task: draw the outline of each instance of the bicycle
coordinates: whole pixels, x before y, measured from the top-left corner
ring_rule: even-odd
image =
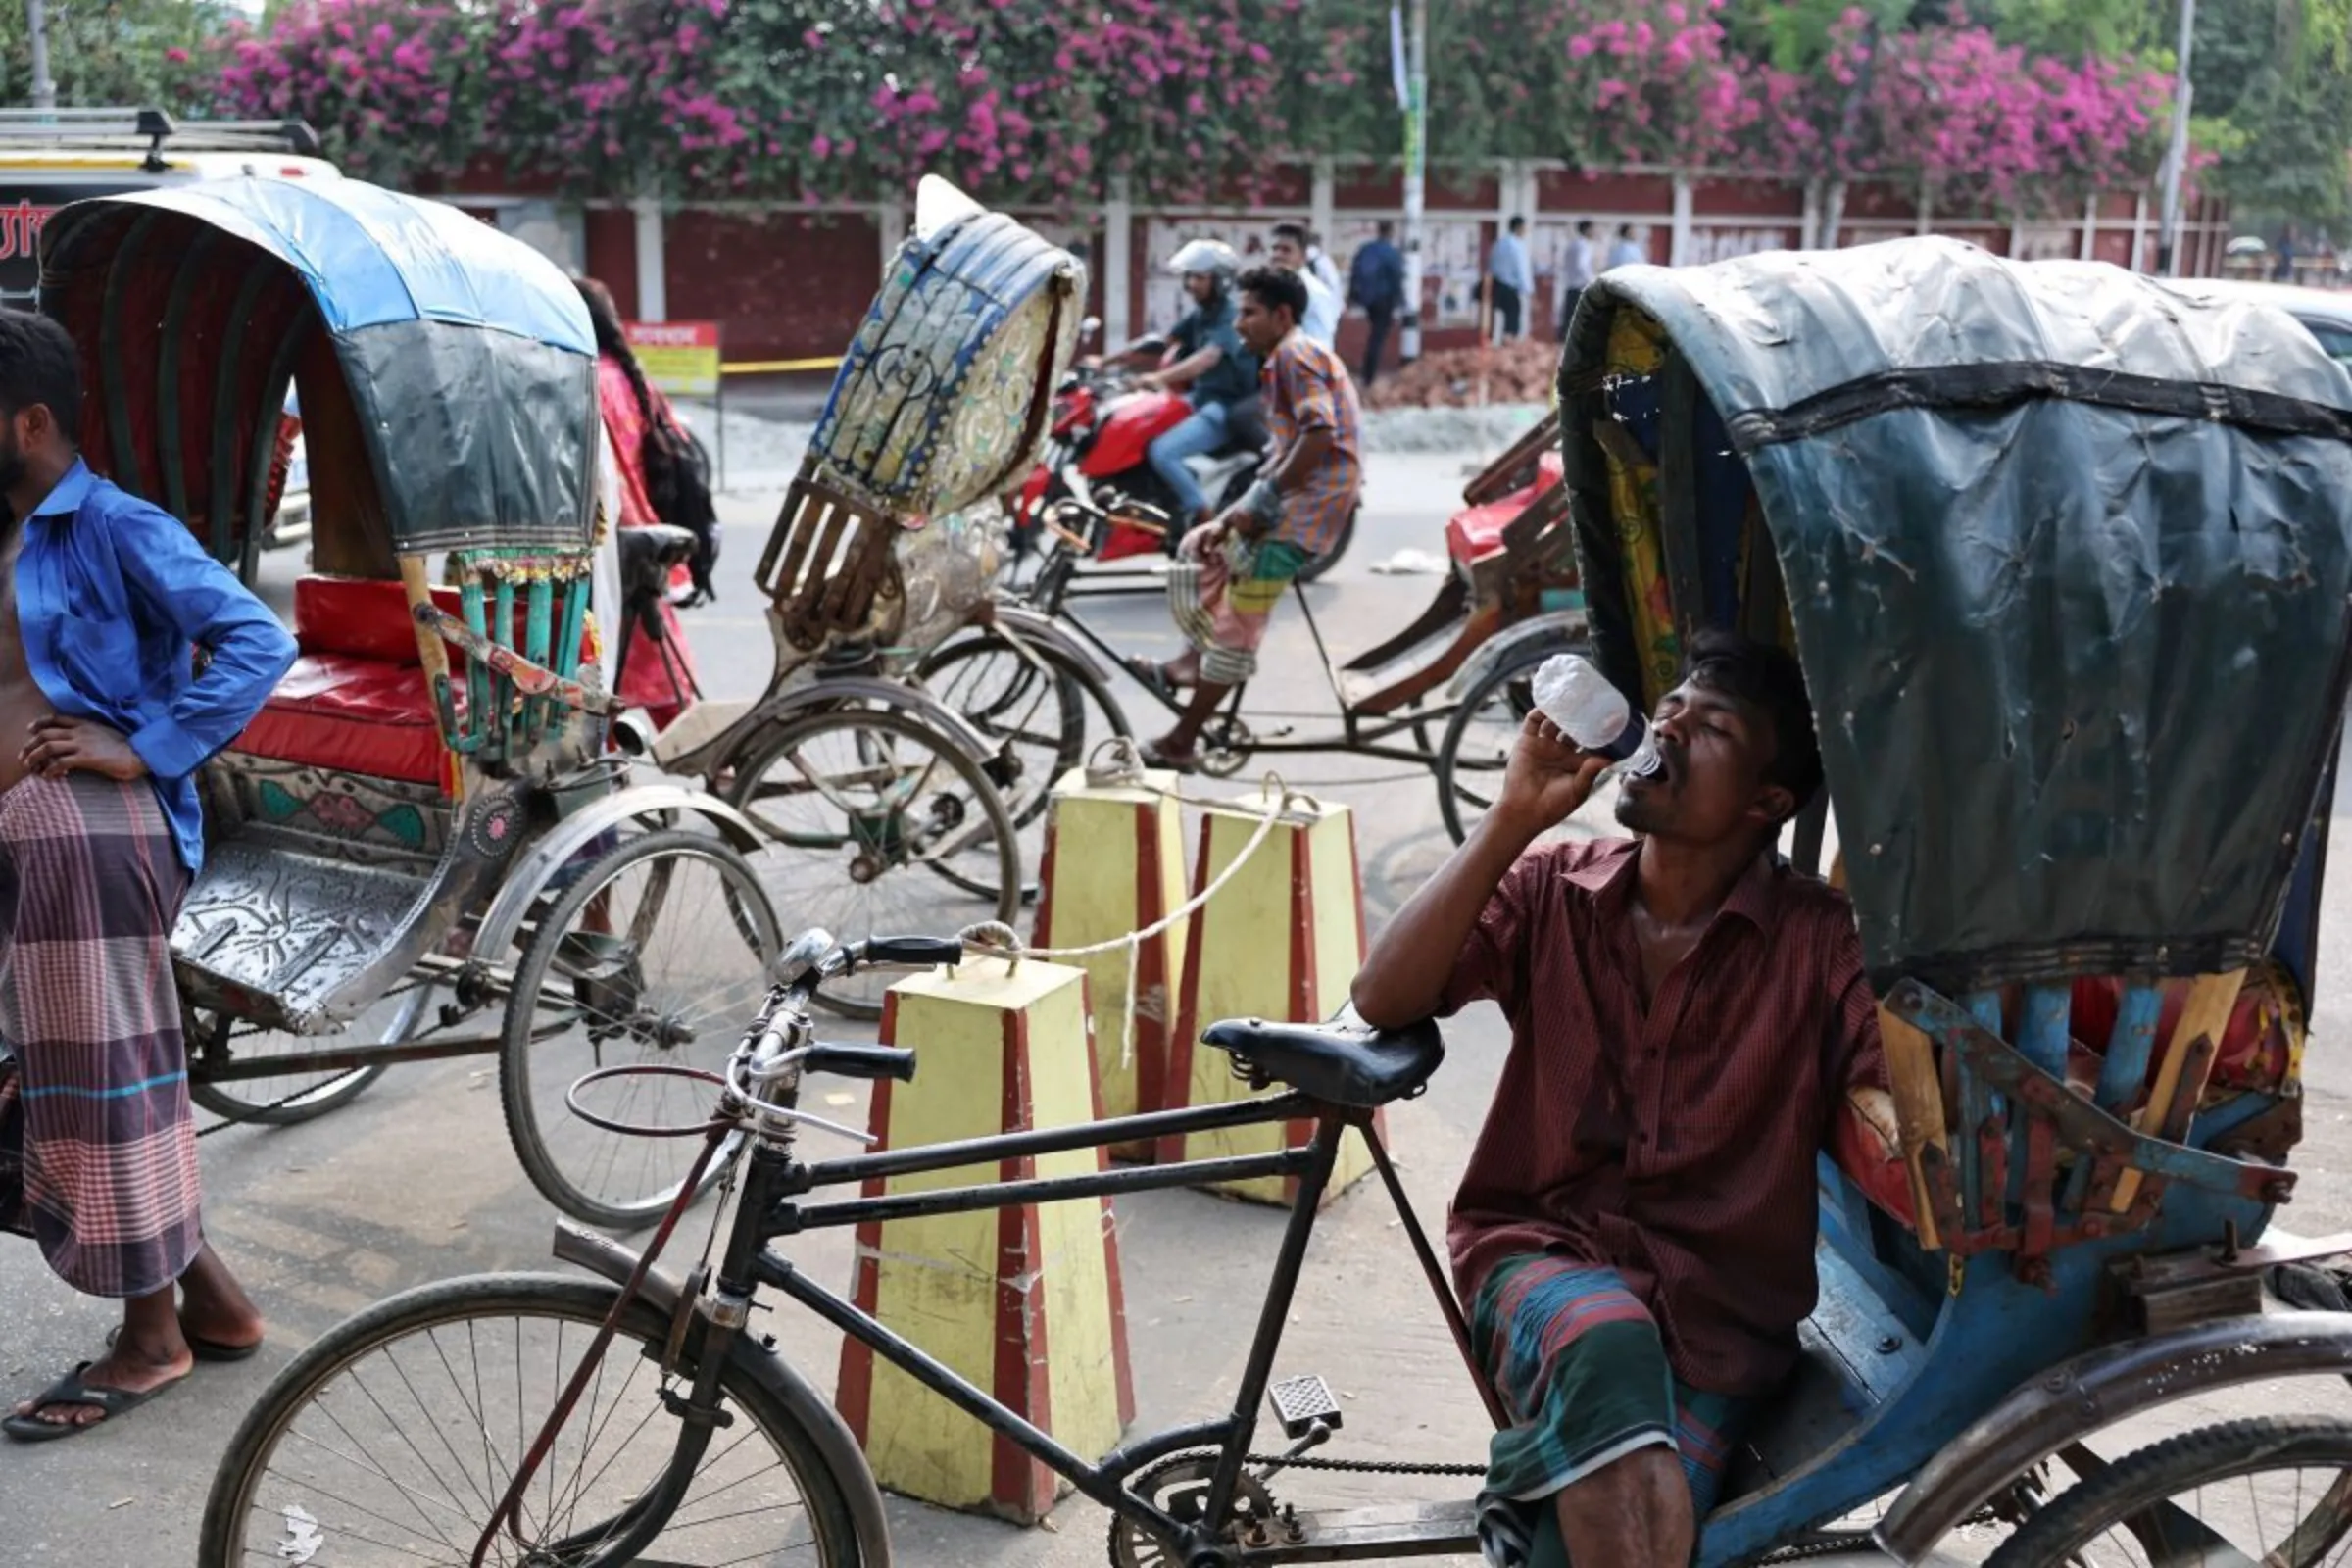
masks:
[[[845,947],[811,931],[779,960],[783,975],[723,1072],[635,1063],[587,1074],[570,1096],[573,1112],[612,1133],[705,1139],[696,1169],[644,1253],[560,1221],[556,1253],[603,1280],[519,1273],[435,1283],[384,1301],[329,1332],[288,1366],[243,1422],[217,1475],[201,1530],[203,1568],[300,1558],[304,1544],[342,1542],[337,1563],[387,1561],[572,1568],[755,1560],[873,1568],[890,1560],[879,1494],[863,1456],[825,1399],[746,1328],[760,1292],[777,1292],[846,1333],[1045,1463],[1111,1512],[1111,1560],[1137,1568],[1475,1550],[1468,1506],[1433,1506],[1399,1532],[1394,1506],[1359,1518],[1277,1508],[1266,1483],[1341,1429],[1340,1405],[1319,1377],[1273,1382],[1273,1363],[1342,1135],[1360,1133],[1465,1358],[1469,1333],[1372,1119],[1379,1106],[1419,1094],[1445,1054],[1434,1021],[1403,1032],[1230,1022],[1205,1034],[1269,1098],[806,1163],[795,1151],[802,1127],[866,1138],[798,1106],[808,1074],[908,1081],[917,1062],[911,1050],[816,1041],[809,1013],[818,987],[856,971],[962,962],[960,940],[897,939]],[[778,1255],[767,1243],[811,1230],[1267,1177],[1295,1177],[1298,1189],[1233,1409],[1222,1417],[1138,1438],[1092,1463]],[[1302,1117],[1315,1125],[1310,1143],[1273,1152],[808,1204],[821,1189]],[[743,1147],[720,1258],[681,1280],[655,1267],[707,1165],[730,1139]],[[700,1079],[721,1092],[713,1117],[689,1127],[638,1127],[584,1106],[590,1088],[651,1077]],[[749,1502],[777,1486],[743,1491],[779,1468],[793,1484],[784,1541],[744,1555]],[[1258,1404],[1270,1397],[1289,1446],[1253,1455]],[[738,1456],[759,1433],[774,1462],[750,1470]],[[1483,1466],[1364,1466],[1472,1475]],[[639,1446],[661,1417],[675,1429]],[[721,1523],[732,1533],[674,1543]],[[722,1448],[717,1433],[749,1426]],[[638,1355],[607,1354],[625,1340]]]
[[[962,962],[961,940],[895,939],[843,948],[819,930],[800,937],[723,1073],[659,1062],[592,1071],[566,1097],[574,1113],[612,1134],[703,1139],[690,1172],[645,1252],[560,1220],[555,1255],[599,1277],[503,1273],[422,1286],[359,1313],[298,1355],[242,1422],[215,1478],[201,1527],[198,1565],[420,1563],[462,1568],[723,1568],[754,1562],[889,1568],[892,1547],[874,1474],[834,1408],[749,1325],[762,1291],[782,1294],[1013,1444],[1108,1510],[1112,1568],[1242,1568],[1476,1552],[1476,1509],[1471,1499],[1309,1511],[1277,1500],[1271,1482],[1287,1469],[1474,1477],[1484,1466],[1367,1463],[1315,1456],[1344,1424],[1324,1380],[1272,1374],[1340,1138],[1359,1133],[1490,1417],[1509,1420],[1472,1349],[1467,1325],[1373,1120],[1378,1108],[1419,1095],[1446,1054],[1433,1020],[1400,1031],[1223,1021],[1203,1033],[1266,1098],[808,1162],[795,1152],[801,1127],[872,1140],[799,1107],[808,1074],[909,1081],[913,1051],[816,1041],[809,1012],[819,987],[853,972]],[[2231,1317],[2088,1350],[2022,1382],[1980,1349],[1942,1365],[1852,1277],[1832,1282],[1825,1263],[1824,1312],[1808,1322],[1802,1365],[1747,1439],[1694,1559],[1703,1568],[1814,1557],[1881,1541],[1898,1561],[1915,1562],[1962,1524],[2014,1527],[1991,1561],[2005,1568],[2082,1560],[2082,1544],[2129,1527],[2161,1563],[2185,1561],[2164,1543],[2215,1541],[2292,1494],[2284,1556],[2256,1550],[2219,1560],[2317,1563],[2343,1539],[2352,1499],[2352,1420],[2313,1417],[2214,1424],[2107,1462],[2072,1430],[2079,1405],[2111,1420],[2185,1396],[2171,1378],[2132,1374],[2173,1354],[2219,1386],[2343,1366],[2329,1314]],[[768,1242],[809,1231],[1277,1176],[1298,1183],[1236,1396],[1224,1415],[1134,1438],[1093,1463],[773,1251]],[[808,1203],[817,1191],[1300,1118],[1314,1126],[1308,1143],[1277,1152]],[[689,1126],[636,1126],[586,1108],[586,1090],[648,1079],[698,1081],[720,1091],[714,1114]],[[721,1151],[732,1161],[723,1248],[681,1279],[656,1263]],[[1966,1392],[1861,1445],[1860,1430],[1942,1390]],[[1270,1402],[1287,1446],[1255,1452],[1260,1402]],[[1900,1492],[1891,1509],[1856,1531],[1861,1512]],[[2051,1486],[2057,1459],[2077,1478],[2070,1491]]]

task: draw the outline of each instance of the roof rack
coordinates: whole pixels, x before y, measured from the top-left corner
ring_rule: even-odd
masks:
[[[311,157],[320,156],[322,149],[318,133],[304,121],[196,121],[183,125],[164,110],[153,108],[81,108],[52,110],[0,108],[0,144],[32,142],[82,148],[144,149],[148,171],[160,172],[167,142],[176,151],[272,152]]]

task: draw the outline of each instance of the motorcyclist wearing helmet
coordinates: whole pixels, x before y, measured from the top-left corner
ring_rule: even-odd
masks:
[[[1190,417],[1156,437],[1148,450],[1149,463],[1178,503],[1178,521],[1187,528],[1208,519],[1212,509],[1185,461],[1192,456],[1221,449],[1230,439],[1234,407],[1257,393],[1259,366],[1236,332],[1238,257],[1229,244],[1198,238],[1180,247],[1169,260],[1168,270],[1181,275],[1193,307],[1175,325],[1160,368],[1138,378],[1142,386],[1183,391],[1193,409]]]

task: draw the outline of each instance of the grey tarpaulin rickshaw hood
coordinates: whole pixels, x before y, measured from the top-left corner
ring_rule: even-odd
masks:
[[[2011,263],[1957,241],[1922,238],[1830,253],[1777,253],[1685,270],[1639,267],[1606,274],[1582,299],[1561,367],[1562,433],[1597,662],[1636,700],[1655,700],[1652,648],[1641,648],[1597,424],[1647,407],[1654,423],[1661,565],[1676,632],[1739,623],[1765,573],[1734,571],[1745,509],[1709,499],[1707,461],[1751,479],[1816,710],[1827,776],[1867,960],[1879,982],[1909,973],[1947,989],[2090,973],[2188,973],[2238,966],[2265,955],[2344,711],[2352,547],[2352,379],[2286,315],[2088,263]],[[1610,361],[1614,319],[1631,308],[1657,323],[1664,362],[1630,379]]]

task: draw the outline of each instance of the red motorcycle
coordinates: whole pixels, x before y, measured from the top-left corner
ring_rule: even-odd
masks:
[[[1191,406],[1180,393],[1133,389],[1126,374],[1097,367],[1075,368],[1057,390],[1049,436],[1039,464],[1012,502],[1016,554],[1042,549],[1048,536],[1043,517],[1052,503],[1074,495],[1114,515],[1122,503],[1146,507],[1170,517],[1179,517],[1181,506],[1147,460],[1151,442],[1188,417]],[[1237,408],[1229,440],[1217,449],[1186,460],[1201,491],[1219,511],[1237,502],[1256,476],[1265,456],[1266,437],[1252,401]],[[1182,523],[1159,533],[1120,522],[1093,557],[1102,562],[1162,553],[1173,555],[1183,532]],[[1331,549],[1298,573],[1303,582],[1318,578],[1345,553],[1355,528],[1352,513]]]

